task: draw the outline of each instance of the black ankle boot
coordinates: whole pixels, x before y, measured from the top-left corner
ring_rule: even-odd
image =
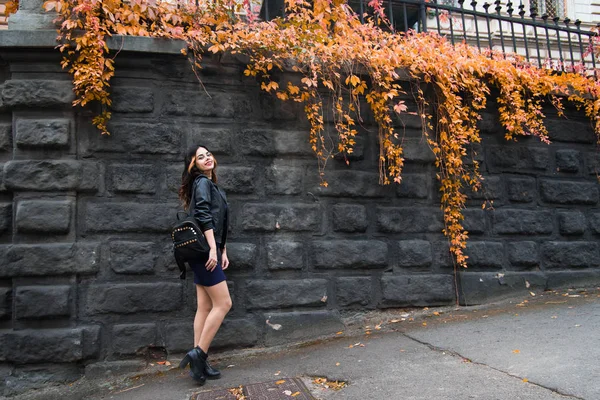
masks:
[[[194,348],[197,350],[200,358],[204,360],[205,367],[204,369],[204,373],[207,379],[219,379],[221,376],[221,372],[210,365],[207,359],[208,355],[199,347]]]
[[[182,361],[180,362],[179,367],[183,370],[190,363],[190,376],[200,385],[204,385],[206,381],[206,374],[203,372],[206,368],[206,359],[202,359],[196,348],[194,348],[188,352]]]

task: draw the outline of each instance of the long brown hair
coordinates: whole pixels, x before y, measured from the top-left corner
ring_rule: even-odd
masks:
[[[191,199],[191,194],[192,186],[196,178],[202,173],[196,165],[195,160],[197,150],[201,147],[210,152],[210,150],[205,146],[201,145],[197,145],[188,148],[184,157],[184,166],[182,174],[182,182],[178,194],[184,208],[187,210]],[[211,179],[213,183],[217,184],[217,176],[216,174],[217,162],[213,155],[214,166]]]

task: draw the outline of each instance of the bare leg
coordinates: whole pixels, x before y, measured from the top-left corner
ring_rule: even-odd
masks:
[[[216,285],[204,288],[210,297],[213,306],[205,321],[203,329],[199,340],[197,344],[205,353],[208,352],[210,345],[220,326],[225,316],[229,311],[231,309],[232,303],[226,280]]]
[[[196,285],[197,303],[197,310],[195,315],[194,324],[194,347],[200,340],[201,334],[204,328],[205,322],[212,308],[212,301],[209,296],[204,287],[200,285]]]

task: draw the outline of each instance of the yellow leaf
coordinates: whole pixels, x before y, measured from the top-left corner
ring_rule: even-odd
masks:
[[[516,349],[512,351],[514,354],[519,354],[520,352],[520,350]]]
[[[280,380],[275,382],[276,385],[280,385],[286,382],[286,380]]]
[[[525,383],[529,382],[530,381],[526,378],[524,378],[521,380]]]

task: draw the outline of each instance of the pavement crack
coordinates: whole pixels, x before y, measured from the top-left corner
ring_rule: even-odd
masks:
[[[411,340],[427,347],[436,352],[450,355],[461,359],[466,362],[476,365],[485,367],[501,373],[508,376],[522,380],[525,379],[524,378],[484,363],[475,361],[453,350],[443,348],[427,342],[418,339],[405,332],[401,332],[402,335]],[[548,390],[554,393],[567,398],[581,400],[586,400],[585,398],[562,392],[556,389],[533,382],[529,379],[526,383]]]

